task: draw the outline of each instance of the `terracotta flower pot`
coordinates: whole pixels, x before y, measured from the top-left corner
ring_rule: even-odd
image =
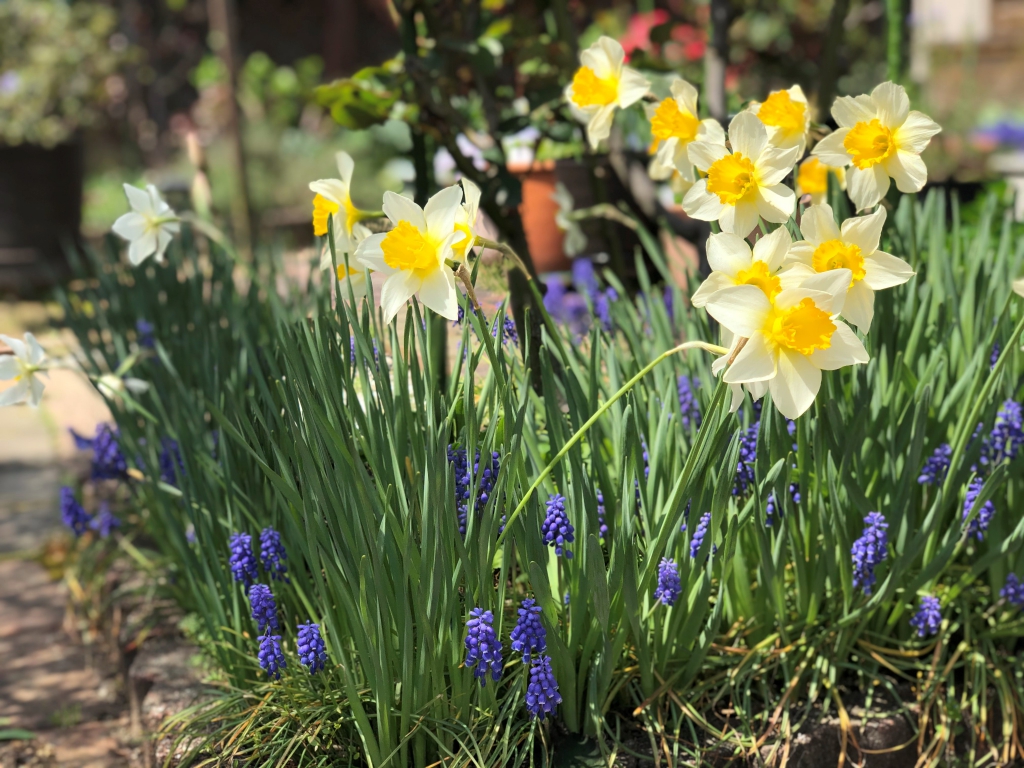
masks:
[[[555,215],[558,208],[553,198],[557,180],[554,161],[536,161],[530,164],[510,165],[508,169],[520,179],[522,200],[520,207],[520,213],[532,261],[538,273],[548,273],[571,269],[571,262],[563,248],[564,234],[555,224]]]

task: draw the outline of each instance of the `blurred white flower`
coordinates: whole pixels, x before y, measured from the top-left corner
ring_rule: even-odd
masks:
[[[358,242],[369,235],[369,231],[361,222],[364,214],[352,204],[350,192],[355,163],[347,152],[338,152],[335,157],[341,179],[322,179],[310,183],[308,188],[315,193],[312,216],[315,236],[322,236],[328,233],[328,219],[333,217],[333,229],[335,250],[338,255],[353,253]],[[331,268],[332,263],[329,248],[321,256],[320,269],[326,270]]]
[[[649,169],[651,178],[657,180],[670,179],[676,171],[688,182],[695,182],[692,164],[687,159],[687,149],[692,141],[706,141],[725,146],[725,132],[715,119],[700,120],[697,116],[697,89],[682,78],[675,78],[670,85],[672,95],[660,102],[657,106],[651,105],[647,108],[653,140],[651,150],[654,154]]]
[[[587,238],[578,221],[574,220],[571,216],[574,210],[574,199],[565,185],[561,182],[556,182],[555,192],[551,196],[558,206],[555,216],[556,226],[564,233],[563,250],[566,255],[572,257],[577,255],[585,249],[587,242]]]
[[[0,406],[13,405],[27,401],[33,408],[38,406],[45,386],[38,376],[47,368],[45,352],[32,333],[26,332],[23,341],[0,334],[0,339],[12,349],[13,354],[0,356],[0,380],[14,380],[14,385],[0,392]]]
[[[767,127],[769,143],[783,149],[799,147],[798,159],[806,149],[811,120],[811,112],[805,95],[798,84],[786,90],[772,91],[764,102],[752,102],[747,108]]]
[[[154,254],[157,262],[162,262],[167,247],[173,238],[180,230],[180,221],[173,210],[160,196],[155,186],[147,185],[145,191],[124,183],[124,190],[132,210],[118,218],[112,226],[112,231],[129,242],[129,261],[135,266],[141,264],[145,259]]]
[[[129,377],[123,377],[116,374],[102,374],[94,380],[98,390],[109,399],[115,399],[126,392],[136,395],[145,393],[150,387],[149,383],[140,379]]]
[[[804,160],[799,167],[796,182],[796,193],[799,198],[810,194],[812,204],[820,204],[827,201],[828,183],[828,177],[830,173],[834,175],[840,189],[846,191],[846,172],[844,167],[829,166],[812,156]]]

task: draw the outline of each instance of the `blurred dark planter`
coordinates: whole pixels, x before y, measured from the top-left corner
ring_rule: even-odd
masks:
[[[67,249],[79,244],[83,186],[83,146],[79,140],[49,148],[34,145],[0,146],[0,292],[28,296],[50,287],[68,276]]]

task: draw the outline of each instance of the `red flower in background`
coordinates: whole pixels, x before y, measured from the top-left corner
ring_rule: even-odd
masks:
[[[646,51],[651,49],[650,33],[653,28],[665,23],[669,20],[669,14],[663,8],[650,12],[634,14],[630,19],[626,32],[619,40],[626,54],[626,61],[628,62],[632,53],[638,49]]]
[[[681,47],[682,56],[688,61],[695,61],[701,59],[704,55],[706,47],[706,34],[704,30],[689,24],[679,24],[672,29],[671,37],[673,42],[666,46],[666,59],[669,55],[669,45]]]

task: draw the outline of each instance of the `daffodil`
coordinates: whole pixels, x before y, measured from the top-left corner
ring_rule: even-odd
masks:
[[[757,224],[759,216],[769,222],[782,223],[788,220],[795,207],[795,196],[793,190],[781,183],[792,168],[799,153],[799,148],[782,149],[769,145],[766,126],[751,112],[740,112],[729,124],[729,138],[731,149],[706,141],[694,141],[688,148],[688,160],[707,176],[697,181],[683,199],[683,209],[693,218],[708,221],[718,220],[723,232],[746,236]]]
[[[312,218],[315,236],[322,236],[328,234],[328,220],[333,217],[334,244],[337,254],[351,254],[359,242],[370,234],[368,229],[360,222],[369,215],[356,208],[352,202],[350,191],[354,168],[354,161],[347,152],[338,152],[335,157],[341,179],[322,179],[310,183],[308,188],[315,193]],[[332,262],[330,251],[325,249],[321,257],[321,270],[331,269]]]
[[[149,184],[144,191],[128,184],[124,184],[124,190],[132,210],[118,218],[112,226],[112,231],[129,242],[129,261],[135,266],[141,264],[145,259],[154,254],[157,262],[162,262],[167,247],[173,238],[180,230],[180,221],[173,210],[160,196],[155,186]]]
[[[455,222],[455,231],[460,232],[465,236],[461,239],[455,242],[452,247],[455,258],[461,261],[465,261],[469,250],[476,244],[476,225],[479,212],[479,205],[481,197],[481,192],[478,186],[468,179],[464,178],[460,182],[464,192],[464,201],[457,212]]]
[[[868,356],[861,342],[850,328],[837,317],[843,306],[851,276],[847,269],[809,277],[800,287],[784,289],[771,301],[757,285],[742,285],[725,288],[715,293],[707,302],[707,312],[740,339],[746,339],[722,378],[729,384],[767,383],[776,407],[786,418],[795,419],[810,407],[820,387],[822,371],[867,362]]]
[[[812,156],[804,160],[799,167],[796,180],[796,193],[799,198],[810,194],[812,204],[819,204],[826,201],[828,188],[828,177],[830,173],[835,177],[840,189],[846,190],[846,170],[841,166],[829,166]]]
[[[27,402],[33,407],[38,407],[45,385],[39,378],[46,368],[46,357],[45,352],[32,333],[26,332],[23,341],[0,334],[0,340],[10,347],[13,354],[0,356],[0,380],[7,381],[13,379],[14,384],[0,392],[0,406],[12,405]]]
[[[753,285],[760,288],[771,301],[783,289],[778,273],[783,264],[792,241],[786,226],[780,226],[772,233],[759,239],[752,249],[744,238],[728,233],[711,234],[707,246],[707,256],[712,272],[692,296],[691,302],[694,307],[703,307],[718,290],[735,285]]]
[[[811,112],[807,99],[799,85],[795,85],[787,90],[772,91],[764,102],[752,102],[748,108],[767,127],[769,143],[784,149],[795,147],[799,149],[798,157],[806,150],[811,121]]]
[[[565,95],[571,111],[576,119],[585,124],[589,143],[594,149],[609,136],[616,108],[627,108],[642,99],[650,87],[650,82],[634,69],[624,66],[625,55],[622,46],[611,37],[603,36],[580,54],[581,66],[576,72],[571,83],[566,87]]]
[[[836,98],[832,108],[832,116],[840,127],[816,145],[812,153],[829,166],[851,166],[848,176],[849,194],[858,211],[873,207],[886,195],[892,178],[901,192],[908,193],[920,191],[927,180],[927,169],[920,156],[932,137],[941,131],[940,126],[921,112],[909,110],[909,99],[904,88],[890,81],[877,86],[870,95]]]
[[[555,217],[556,226],[564,233],[563,250],[567,256],[573,257],[582,252],[587,244],[587,237],[578,221],[572,217],[574,210],[574,199],[568,189],[562,182],[557,182],[555,188],[555,192],[550,196],[557,206]]]
[[[656,105],[650,105],[647,110],[653,139],[651,150],[654,155],[650,164],[649,172],[652,179],[664,181],[678,171],[689,183],[695,181],[693,168],[687,157],[687,148],[694,141],[704,141],[725,146],[725,134],[720,124],[714,119],[700,120],[697,116],[697,89],[682,78],[675,78],[670,85],[671,95]]]
[[[906,283],[915,273],[909,264],[901,259],[878,249],[882,230],[886,217],[886,210],[880,207],[870,215],[846,219],[840,228],[836,225],[832,209],[826,204],[810,206],[804,213],[800,225],[804,239],[793,244],[790,250],[783,281],[785,287],[795,285],[816,274],[840,270],[849,271],[851,279],[842,312],[843,316],[865,334],[869,332],[873,316],[874,292]]]
[[[467,234],[456,229],[456,222],[462,211],[463,189],[454,185],[439,192],[422,208],[410,199],[389,191],[384,194],[383,212],[394,226],[389,232],[369,235],[355,249],[355,266],[369,268],[387,275],[381,294],[381,306],[386,324],[393,320],[401,307],[416,293],[424,305],[450,320],[456,320],[458,307],[453,271],[447,262],[454,257],[453,245],[462,241]]]

